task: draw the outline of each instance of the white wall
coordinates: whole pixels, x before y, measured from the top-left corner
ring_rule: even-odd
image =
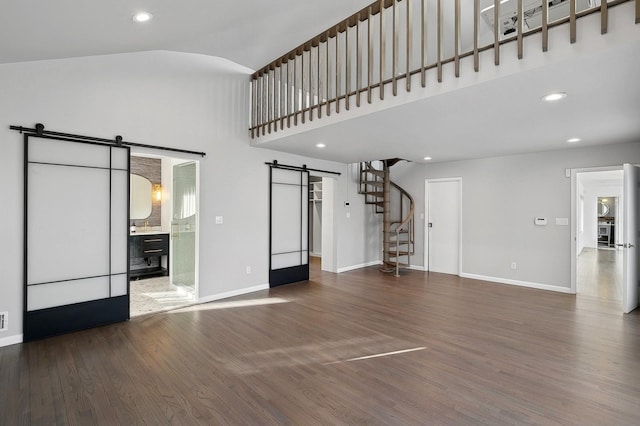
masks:
[[[268,280],[268,168],[264,163],[275,159],[280,162],[342,172],[336,183],[336,200],[337,267],[342,268],[377,260],[378,252],[364,250],[364,240],[369,228],[377,229],[377,218],[366,209],[360,197],[351,196],[348,220],[343,201],[347,195],[355,193],[355,183],[346,176],[348,165],[299,157],[250,147],[248,135],[248,70],[221,59],[198,55],[166,52],[138,53],[0,65],[0,142],[2,146],[0,173],[2,204],[0,211],[0,276],[0,310],[9,312],[9,331],[0,334],[0,346],[20,341],[22,330],[23,288],[22,278],[23,180],[22,136],[8,129],[10,125],[32,126],[39,121],[49,130],[110,138],[121,135],[128,141],[207,152],[207,156],[201,160],[200,251],[200,300],[266,285]],[[215,225],[214,216],[224,216],[224,225]],[[251,266],[252,274],[246,274],[246,266]]]
[[[555,218],[571,218],[571,191],[570,178],[565,177],[565,169],[620,165],[626,162],[640,163],[640,143],[609,145],[605,147],[575,148],[558,151],[425,165],[414,163],[399,163],[391,169],[392,179],[411,193],[416,203],[416,252],[411,263],[422,266],[424,255],[424,220],[418,219],[424,210],[425,179],[462,177],[462,275],[486,277],[498,281],[524,284],[563,291],[570,289],[571,226],[555,226]],[[547,217],[548,225],[544,227],[533,226],[534,217]],[[511,262],[517,262],[517,270],[510,269]]]

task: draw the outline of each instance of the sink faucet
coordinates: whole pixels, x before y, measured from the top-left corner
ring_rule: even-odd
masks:
[[[149,223],[148,220],[145,220],[144,225],[144,229],[146,233],[148,231],[148,227]]]

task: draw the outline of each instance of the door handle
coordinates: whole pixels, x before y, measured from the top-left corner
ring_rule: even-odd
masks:
[[[433,227],[433,223],[429,222],[428,224],[428,228],[432,228]]]
[[[621,244],[617,244],[615,245],[621,247],[626,248],[632,248],[636,247],[636,245],[628,243],[623,243]]]

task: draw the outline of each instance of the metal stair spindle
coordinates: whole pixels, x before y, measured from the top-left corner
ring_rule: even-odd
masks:
[[[388,236],[390,235],[391,229],[391,203],[390,199],[391,187],[388,167],[385,162],[383,166],[384,175],[383,198],[383,260],[385,263],[390,262],[390,242]]]

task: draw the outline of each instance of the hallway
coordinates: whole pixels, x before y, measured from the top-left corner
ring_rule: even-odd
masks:
[[[597,249],[585,247],[578,257],[577,272],[577,293],[582,296],[589,296],[599,298],[604,300],[622,302],[623,254],[622,250],[614,249]]]

